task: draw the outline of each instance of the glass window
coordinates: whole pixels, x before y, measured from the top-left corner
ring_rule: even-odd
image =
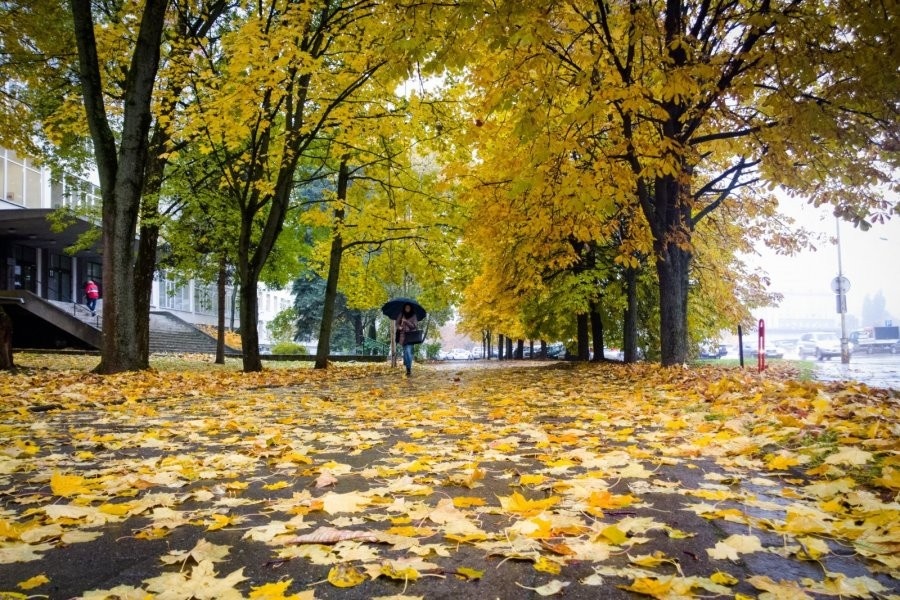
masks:
[[[26,169],[26,179],[24,203],[29,208],[42,208],[41,200],[42,194],[41,175],[39,171],[32,169]]]
[[[160,280],[159,290],[160,294],[159,299],[159,307],[164,308],[182,311],[190,311],[190,286],[184,285],[179,285],[175,282],[164,278]]]
[[[64,205],[64,188],[62,182],[56,180],[51,183],[50,194],[50,200],[51,208],[58,208]]]
[[[213,315],[217,314],[217,302],[218,298],[215,286],[209,285],[195,284],[195,312],[202,314]]]
[[[5,200],[19,204],[24,204],[24,168],[18,163],[7,161],[7,172],[6,193]]]

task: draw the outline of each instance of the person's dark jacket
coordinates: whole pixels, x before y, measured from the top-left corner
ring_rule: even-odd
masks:
[[[397,319],[398,341],[399,345],[403,346],[406,342],[406,332],[413,331],[418,329],[418,320],[414,313],[409,315],[401,314]]]

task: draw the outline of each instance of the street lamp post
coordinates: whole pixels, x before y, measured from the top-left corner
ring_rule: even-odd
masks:
[[[850,360],[850,351],[846,328],[846,293],[849,288],[849,281],[843,276],[842,267],[840,236],[839,217],[836,217],[836,239],[838,266],[838,275],[833,286],[836,296],[837,310],[840,314],[841,330],[841,360],[842,364],[849,364]]]

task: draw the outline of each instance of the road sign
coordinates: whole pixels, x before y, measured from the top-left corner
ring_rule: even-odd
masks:
[[[841,293],[835,294],[836,304],[836,310],[838,314],[842,314],[847,312],[846,294]]]
[[[834,293],[839,293],[843,294],[850,290],[850,283],[848,279],[843,276],[833,278],[831,284],[831,288]]]

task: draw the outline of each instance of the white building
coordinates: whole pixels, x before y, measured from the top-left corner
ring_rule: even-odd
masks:
[[[55,176],[50,170],[11,150],[0,148],[0,290],[26,290],[46,300],[68,303],[84,303],[82,287],[89,278],[99,283],[102,292],[102,258],[97,247],[70,255],[64,251],[82,234],[97,225],[81,219],[63,232],[53,232],[47,218],[55,209],[64,206],[100,208],[101,196],[97,182],[69,174]],[[164,272],[157,272],[152,288],[151,309],[161,311],[167,311],[190,323],[215,325],[217,321],[217,295],[215,285],[192,281],[182,286],[166,277]],[[281,311],[294,305],[291,291],[272,289],[260,285],[258,330],[261,347],[272,343],[266,326]],[[240,328],[239,313],[233,289],[229,286],[226,297],[226,323],[228,327]]]

